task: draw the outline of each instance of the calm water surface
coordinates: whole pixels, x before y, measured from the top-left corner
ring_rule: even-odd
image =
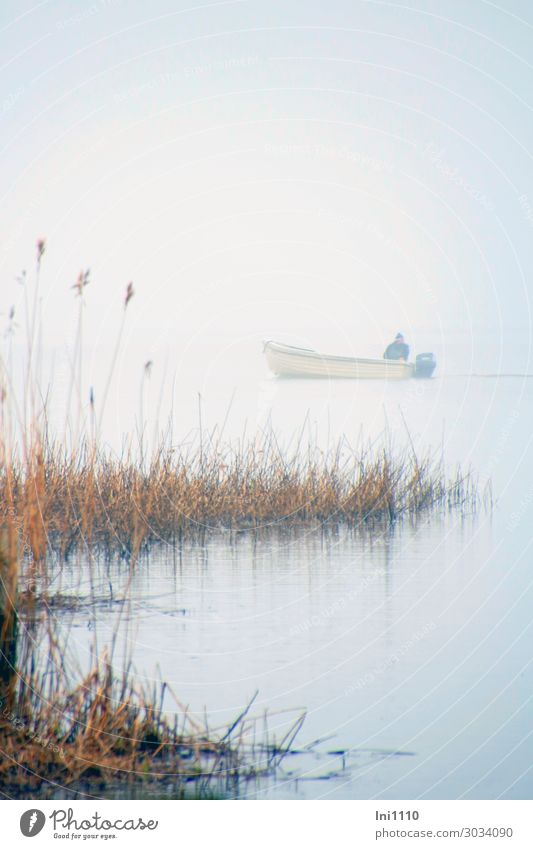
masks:
[[[213,536],[206,545],[156,550],[136,570],[132,588],[133,607],[122,613],[122,635],[139,671],[151,681],[156,665],[182,701],[216,727],[232,719],[258,690],[254,714],[270,711],[269,733],[280,735],[304,707],[308,716],[299,738],[300,748],[319,739],[313,754],[286,760],[277,779],[250,789],[250,796],[293,798],[530,798],[533,788],[532,551],[533,482],[532,469],[533,380],[519,377],[471,378],[451,375],[423,383],[394,384],[264,380],[250,384],[248,414],[253,424],[269,421],[288,442],[306,416],[311,438],[325,446],[343,432],[356,444],[361,432],[378,441],[385,425],[396,444],[406,444],[406,423],[417,450],[430,446],[443,452],[451,471],[457,462],[475,467],[482,487],[490,476],[497,501],[492,513],[479,510],[476,516],[438,515],[373,534],[308,529],[289,534]],[[82,610],[74,616],[70,646],[79,659],[86,657],[91,614]],[[119,608],[108,601],[97,607],[96,626],[102,644],[110,636]],[[102,593],[118,595],[127,567],[115,566],[101,578]],[[233,433],[244,419],[246,402],[238,399]]]

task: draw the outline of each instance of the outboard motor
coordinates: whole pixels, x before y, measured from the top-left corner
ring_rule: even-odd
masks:
[[[436,367],[436,360],[433,353],[423,353],[416,356],[414,376],[417,378],[430,378],[432,375]]]

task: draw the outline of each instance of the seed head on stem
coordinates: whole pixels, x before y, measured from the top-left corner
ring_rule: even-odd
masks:
[[[37,251],[37,263],[39,267],[42,257],[45,251],[46,247],[46,242],[44,238],[39,238],[36,245]]]
[[[132,284],[131,280],[128,284],[124,301],[124,309],[126,309],[130,301],[134,294],[133,282]]]
[[[71,288],[76,291],[76,296],[81,297],[83,293],[84,288],[89,284],[90,268],[85,271],[80,271],[76,282]]]

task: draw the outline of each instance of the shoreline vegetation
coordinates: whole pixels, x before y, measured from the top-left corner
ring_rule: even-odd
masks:
[[[28,453],[8,459],[9,472],[0,476],[0,525],[11,526],[26,555],[36,565],[52,554],[62,562],[80,551],[106,557],[119,556],[134,560],[154,544],[204,541],[210,531],[228,530],[241,531],[343,523],[356,528],[371,527],[375,522],[388,524],[432,510],[476,510],[478,498],[472,474],[459,469],[448,479],[442,463],[425,456],[421,461],[413,453],[397,455],[385,449],[354,454],[341,445],[328,455],[309,448],[286,455],[278,447],[273,434],[266,434],[262,441],[240,447],[220,446],[182,454],[178,449],[161,447],[145,469],[132,456],[117,458],[86,445],[70,452],[46,441],[34,442]]]
[[[53,605],[47,604],[49,577],[75,556],[91,578],[95,558],[125,558],[132,575],[139,557],[157,543],[203,542],[212,530],[244,531],[345,523],[355,529],[389,524],[433,510],[474,511],[479,501],[473,475],[458,470],[448,478],[442,464],[429,457],[418,459],[413,449],[401,454],[371,447],[357,454],[344,442],[326,454],[299,444],[292,453],[281,450],[272,431],[247,444],[227,445],[200,430],[197,449],[183,451],[163,442],[147,459],[129,454],[117,458],[101,448],[92,393],[90,434],[68,448],[47,431],[47,395],[39,390],[36,365],[41,335],[38,318],[38,288],[45,243],[39,240],[33,293],[25,276],[27,350],[23,388],[18,394],[5,360],[0,361],[0,795],[6,798],[65,798],[64,794],[112,796],[117,786],[135,788],[171,785],[176,798],[192,792],[200,797],[235,795],[238,783],[272,774],[290,749],[305,717],[301,714],[287,722],[280,742],[264,732],[265,717],[252,717],[253,698],[229,727],[213,730],[195,720],[163,681],[148,689],[139,686],[130,659],[116,670],[114,654],[120,628],[119,618],[110,648],[100,649],[94,634],[90,647],[91,669],[82,674],[67,663],[68,639],[56,622]],[[83,296],[90,272],[82,272],[73,288],[80,302],[79,335],[74,362],[80,357]],[[130,282],[124,296],[124,316],[134,292]],[[173,701],[173,721],[169,717],[167,702]],[[118,330],[117,353],[125,321]],[[105,401],[116,354],[103,396]]]

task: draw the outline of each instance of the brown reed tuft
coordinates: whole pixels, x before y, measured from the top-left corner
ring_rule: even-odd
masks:
[[[452,478],[446,478],[441,464],[428,457],[420,461],[409,454],[394,456],[386,451],[354,453],[342,452],[342,446],[326,457],[317,451],[302,456],[281,454],[273,438],[265,436],[262,445],[228,446],[186,454],[161,446],[145,469],[133,456],[114,457],[86,445],[68,454],[59,444],[39,444],[25,464],[14,458],[9,478],[0,475],[0,523],[10,517],[36,564],[43,560],[47,548],[65,559],[81,545],[109,555],[120,553],[134,555],[152,542],[196,537],[200,533],[223,527],[238,529],[296,525],[311,521],[322,523],[343,521],[360,527],[375,519],[393,522],[402,517],[437,508],[472,508],[476,502],[475,486],[471,475],[458,470]]]
[[[248,716],[250,704],[229,727],[218,731],[205,729],[189,716],[185,707],[176,702],[179,711],[173,723],[162,710],[167,687],[163,683],[149,691],[136,688],[129,668],[117,678],[105,653],[73,689],[64,688],[65,681],[57,681],[52,691],[43,686],[44,675],[35,673],[24,679],[19,677],[15,701],[9,705],[0,701],[0,791],[10,796],[41,797],[85,793],[113,796],[119,788],[165,782],[178,795],[183,795],[192,781],[197,790],[213,789],[224,794],[236,780],[257,777],[261,772],[269,773],[286,752],[303,720],[298,716],[282,744],[258,748],[243,741],[254,737],[253,727],[256,721]]]

